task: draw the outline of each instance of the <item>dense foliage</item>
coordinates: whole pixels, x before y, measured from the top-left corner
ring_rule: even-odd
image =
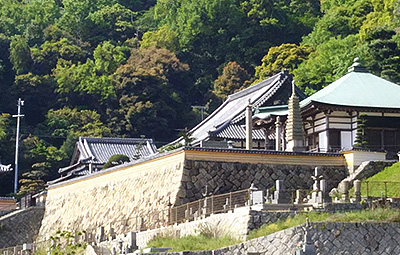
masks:
[[[178,137],[179,130],[191,127],[201,120],[201,113],[190,106],[208,105],[210,111],[229,94],[284,69],[294,72],[296,81],[309,94],[325,86],[346,72],[354,57],[359,56],[371,71],[399,83],[399,37],[397,33],[399,4],[394,0],[197,0],[81,0],[0,0],[0,128],[0,163],[7,164],[13,162],[15,135],[15,120],[9,116],[16,112],[16,102],[19,97],[24,99],[22,130],[21,171],[24,175],[24,190],[36,190],[44,186],[44,182],[57,176],[57,167],[68,165],[77,136],[92,136],[147,137],[155,139],[158,147]],[[0,195],[12,191],[12,173],[0,175]]]

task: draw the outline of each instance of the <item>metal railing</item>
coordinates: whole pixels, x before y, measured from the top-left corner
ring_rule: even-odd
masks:
[[[400,198],[400,182],[394,181],[362,181],[361,184],[361,195],[362,197],[373,198]]]
[[[22,245],[18,245],[16,246],[4,248],[1,248],[0,251],[0,255],[15,255],[20,254],[22,255],[23,254],[22,250],[23,252],[23,247]]]
[[[169,224],[179,223],[190,220],[193,220],[201,216],[208,216],[211,214],[222,213],[237,207],[245,206],[248,201],[250,197],[250,189],[245,189],[247,190],[242,190],[225,194],[218,195],[214,195],[192,202],[176,207],[172,207],[169,211]]]

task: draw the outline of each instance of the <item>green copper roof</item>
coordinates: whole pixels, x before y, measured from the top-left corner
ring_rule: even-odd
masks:
[[[367,72],[362,66],[356,63],[349,69],[351,71],[347,74],[316,93],[300,102],[301,109],[314,102],[334,105],[356,107],[385,108],[400,108],[400,86]]]
[[[286,116],[288,113],[288,105],[279,105],[275,106],[271,106],[263,107],[259,107],[256,111],[253,117],[253,119],[266,119],[272,116]]]

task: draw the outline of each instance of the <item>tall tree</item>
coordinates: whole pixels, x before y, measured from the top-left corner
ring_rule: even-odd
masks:
[[[312,51],[311,47],[307,45],[303,45],[299,46],[295,44],[283,44],[276,47],[271,47],[266,55],[263,57],[261,66],[255,67],[255,82],[257,82],[267,78],[285,69],[289,70],[291,72],[295,69],[304,61],[308,59],[308,57]]]
[[[28,45],[26,40],[21,36],[16,36],[12,38],[10,45],[10,60],[13,65],[13,68],[17,74],[21,74],[29,72],[31,69],[33,61],[32,61],[30,49]]]
[[[221,75],[215,80],[214,85],[213,93],[218,98],[222,100],[226,99],[227,96],[247,87],[250,83],[250,76],[247,71],[243,68],[236,62],[229,62],[225,66]]]
[[[143,134],[147,136],[163,141],[168,137],[173,137],[174,133],[174,129],[181,128],[188,123],[190,110],[190,105],[188,105],[188,97],[190,88],[187,75],[188,66],[180,62],[178,58],[172,53],[165,49],[159,49],[154,47],[150,47],[145,49],[133,50],[126,64],[119,67],[114,78],[117,91],[119,109],[113,112],[114,119],[111,123],[118,120],[117,127],[111,128],[132,136],[139,136]]]
[[[376,73],[382,77],[399,84],[400,82],[400,50],[398,45],[393,38],[396,34],[393,30],[382,28],[377,28],[368,35],[366,39],[368,48],[368,53],[366,57],[370,57],[364,61],[367,63],[370,70]]]

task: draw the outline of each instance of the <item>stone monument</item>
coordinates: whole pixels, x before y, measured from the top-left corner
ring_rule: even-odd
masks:
[[[283,180],[276,180],[276,190],[275,190],[273,195],[272,204],[285,204],[290,203],[290,199],[289,194],[286,190],[284,186]]]

